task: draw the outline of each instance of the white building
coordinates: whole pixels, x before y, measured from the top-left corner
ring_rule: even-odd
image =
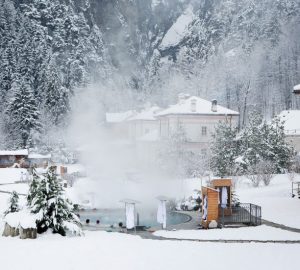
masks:
[[[239,113],[221,106],[215,100],[211,102],[198,97],[180,94],[178,103],[166,109],[162,109],[156,106],[146,108],[140,112],[132,111],[121,113],[106,114],[106,118],[109,126],[115,135],[112,136],[121,139],[126,139],[132,142],[136,145],[137,152],[144,152],[145,148],[147,153],[152,153],[160,140],[166,138],[179,128],[183,129],[187,138],[186,148],[194,152],[200,152],[204,155],[207,151],[216,125],[221,121],[226,121],[230,123],[234,126],[238,124]]]
[[[293,145],[296,151],[300,153],[300,110],[284,110],[286,111],[282,111],[279,115],[279,118],[284,121],[284,131],[286,136],[286,140],[292,145]]]
[[[180,128],[184,129],[187,140],[186,147],[190,150],[196,152],[201,152],[202,154],[206,154],[216,126],[220,121],[226,121],[236,127],[238,123],[239,113],[237,112],[218,105],[216,100],[208,101],[195,96],[181,95],[177,104],[173,105],[166,109],[158,113],[157,117],[159,122],[159,130],[160,138],[165,138]]]

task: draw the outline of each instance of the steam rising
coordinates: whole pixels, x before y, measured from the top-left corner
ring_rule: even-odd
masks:
[[[135,143],[123,140],[117,140],[114,132],[105,125],[105,112],[110,106],[109,101],[103,102],[103,94],[107,89],[103,88],[91,87],[76,95],[73,105],[73,114],[70,128],[68,131],[68,140],[72,147],[78,149],[80,153],[80,162],[86,167],[88,180],[84,184],[84,189],[93,201],[95,207],[100,208],[113,208],[123,206],[119,202],[121,199],[128,198],[140,201],[143,208],[153,206],[157,204],[156,196],[161,195],[165,195],[173,198],[182,196],[182,181],[169,178],[161,173],[159,164],[155,162],[143,161],[136,154]],[[141,155],[150,155],[146,152]]]

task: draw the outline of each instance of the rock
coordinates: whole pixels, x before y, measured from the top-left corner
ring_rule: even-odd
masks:
[[[209,226],[208,226],[210,229],[217,228],[218,224],[215,220],[212,220],[209,224]]]
[[[37,237],[37,229],[35,228],[29,228],[23,229],[25,228],[20,227],[20,239],[36,239]]]
[[[5,223],[5,225],[4,230],[2,235],[6,237],[10,236],[14,237],[19,235],[19,230],[18,228],[12,227],[7,223]]]

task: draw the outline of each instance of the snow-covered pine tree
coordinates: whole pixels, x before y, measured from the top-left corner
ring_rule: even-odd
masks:
[[[284,169],[288,169],[291,163],[291,160],[294,154],[294,150],[292,146],[288,144],[285,138],[284,127],[284,121],[277,117],[275,117],[272,121],[267,127],[268,131],[268,136],[264,135],[268,140],[264,153],[266,154],[265,159],[273,163],[275,169],[278,174],[284,171]]]
[[[53,233],[58,233],[62,235],[66,235],[66,232],[70,224],[72,224],[72,229],[76,228],[77,232],[81,233],[80,226],[80,222],[78,218],[73,211],[73,206],[71,202],[65,197],[63,187],[57,176],[55,167],[49,167],[46,173],[42,176],[40,178],[38,182],[37,188],[33,187],[29,190],[34,194],[29,194],[29,200],[31,212],[39,216],[37,223],[37,229],[39,233],[43,233],[49,229],[51,229]]]
[[[15,94],[6,112],[9,117],[7,125],[9,130],[8,137],[15,138],[14,143],[15,147],[19,147],[24,148],[31,146],[33,143],[33,138],[35,133],[39,133],[41,129],[41,124],[39,121],[39,113],[35,99],[30,85],[28,81],[22,80],[19,86],[17,81],[14,88]]]
[[[20,210],[19,203],[19,197],[16,191],[13,191],[11,194],[9,201],[9,205],[7,210],[4,212],[4,216],[10,213],[18,212]]]
[[[38,191],[41,178],[40,177],[37,173],[36,169],[33,166],[31,169],[31,178],[32,178],[29,186],[29,190],[27,196],[27,204],[30,208],[31,207],[33,200],[36,198]]]
[[[217,126],[214,133],[211,151],[212,151],[211,162],[211,168],[218,176],[222,177],[232,175],[235,173],[235,160],[238,155],[238,144],[236,138],[237,133],[237,129],[232,127],[229,123],[225,122],[220,122]]]

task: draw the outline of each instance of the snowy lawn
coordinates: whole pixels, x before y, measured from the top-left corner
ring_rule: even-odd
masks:
[[[22,173],[22,171],[25,176],[27,174],[27,170],[26,169],[12,168],[0,168],[0,184],[13,183],[21,180]]]
[[[287,175],[276,175],[272,180],[269,186],[264,186],[262,185],[256,188],[251,186],[248,180],[244,178],[238,182],[236,191],[240,198],[240,201],[246,203],[253,203],[262,206],[262,217],[267,220],[286,225],[291,227],[300,228],[300,216],[299,212],[300,208],[300,199],[291,197],[291,182]]]
[[[57,235],[44,235],[35,240],[21,240],[17,238],[8,238],[0,237],[1,269],[18,270],[33,270],[37,269],[50,270],[58,269],[71,270],[94,269],[117,270],[158,270],[206,269],[215,270],[224,269],[242,270],[265,269],[280,270],[284,268],[295,269],[296,259],[300,251],[300,245],[268,244],[231,244],[199,243],[184,241],[169,241],[145,240],[138,237],[116,233],[96,232],[87,232],[85,237],[64,238]]]
[[[282,230],[264,225],[255,227],[235,228],[225,228],[221,229],[201,230],[189,230],[167,231],[155,231],[154,235],[168,238],[187,239],[215,240],[219,239],[226,240],[264,240],[262,241],[271,240],[300,240],[300,233],[296,233]]]

